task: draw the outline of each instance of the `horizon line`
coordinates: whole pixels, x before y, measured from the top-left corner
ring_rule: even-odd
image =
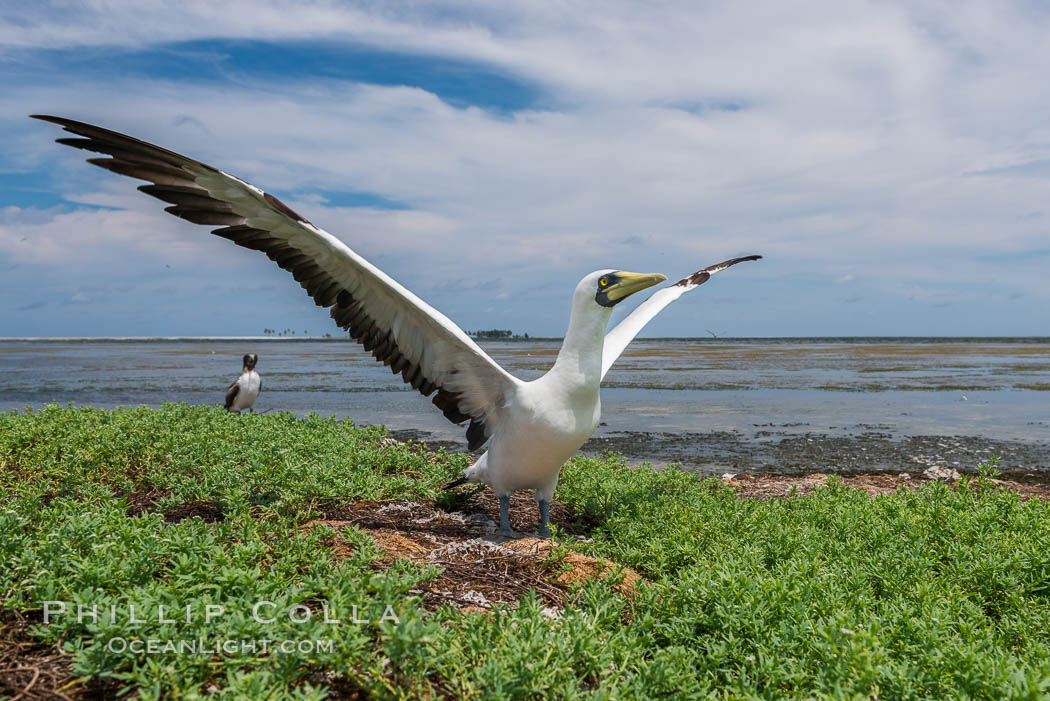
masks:
[[[300,341],[342,341],[357,342],[345,335],[312,336],[163,336],[70,336],[0,337],[0,342],[25,342],[48,341],[56,342],[89,341],[271,341],[277,342]],[[977,335],[859,335],[853,334],[785,336],[668,336],[636,337],[636,341],[672,340],[705,341],[768,340],[873,339],[935,339],[939,340],[966,339],[1021,339],[1050,341],[1050,336],[1015,334]],[[471,336],[475,340],[500,342],[561,341],[564,336],[536,336],[495,339]]]

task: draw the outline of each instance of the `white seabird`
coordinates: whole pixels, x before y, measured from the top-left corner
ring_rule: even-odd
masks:
[[[238,413],[245,410],[251,411],[261,389],[261,378],[256,369],[258,357],[255,353],[243,355],[243,366],[241,374],[227,389],[225,397],[225,407],[228,412]]]
[[[549,506],[563,463],[582,446],[598,425],[600,414],[599,386],[602,378],[630,341],[664,307],[726,267],[761,256],[743,256],[703,269],[653,294],[607,334],[612,307],[634,293],[668,279],[663,275],[600,269],[581,280],[574,291],[569,328],[555,364],[546,375],[527,383],[506,372],[454,323],[327,232],[315,226],[273,196],[233,176],[192,159],[117,132],[61,117],[34,115],[81,137],[57,139],[59,143],[110,156],[87,161],[119,174],[152,182],[137,189],[171,204],[164,210],[194,223],[220,226],[211,233],[264,253],[293,275],[319,306],[331,308],[331,317],[368,351],[425,396],[436,393],[432,401],[452,423],[469,422],[466,432],[469,450],[489,447],[459,481],[487,482],[499,499],[501,532],[511,534],[508,516],[510,494],[519,489],[534,489],[541,513],[540,534],[548,537]]]

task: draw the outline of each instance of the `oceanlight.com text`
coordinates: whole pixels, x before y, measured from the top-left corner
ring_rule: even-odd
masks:
[[[299,654],[334,653],[334,641],[330,639],[312,640],[272,640],[266,639],[238,640],[170,639],[169,640],[149,639],[145,640],[114,637],[107,642],[106,649],[113,654],[122,654],[129,653],[137,655],[154,654],[231,655],[263,655],[273,652],[281,654]]]

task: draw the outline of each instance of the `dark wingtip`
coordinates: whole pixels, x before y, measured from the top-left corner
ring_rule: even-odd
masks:
[[[761,259],[762,255],[750,255],[727,260],[717,264],[708,267],[690,275],[675,283],[675,286],[696,286],[702,284],[708,280],[712,274],[719,272],[740,262],[753,261]]]
[[[731,266],[741,262],[760,260],[764,256],[755,254],[757,255],[749,255],[728,260],[708,268],[706,270],[718,269],[720,270]]]
[[[759,255],[750,255],[727,260],[715,265],[710,266],[704,269],[703,272],[715,273],[741,262],[760,260],[763,256]]]
[[[74,120],[56,116],[39,114],[30,114],[29,118],[50,122],[62,126],[66,126],[70,124],[77,124]]]
[[[465,477],[462,477],[441,486],[442,490],[451,490],[470,481]]]

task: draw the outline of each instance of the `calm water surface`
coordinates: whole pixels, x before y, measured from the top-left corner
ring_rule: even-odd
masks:
[[[865,438],[903,447],[915,437],[962,437],[993,448],[1007,444],[1024,454],[1025,469],[1050,470],[1050,339],[665,339],[636,341],[608,374],[602,390],[603,423],[589,447],[592,452],[611,446],[633,458],[681,462],[701,467],[718,467],[727,449],[756,464],[776,462],[762,451],[790,440],[829,441],[840,438]],[[379,424],[452,447],[462,444],[463,430],[448,423],[435,408],[352,343],[342,340],[245,339],[241,340],[0,341],[0,411],[53,403],[107,407],[174,402],[221,404],[226,386],[238,375],[242,354],[256,351],[264,384],[256,409],[350,417],[359,425]],[[556,356],[560,340],[481,343],[501,365],[525,380],[545,373]]]

